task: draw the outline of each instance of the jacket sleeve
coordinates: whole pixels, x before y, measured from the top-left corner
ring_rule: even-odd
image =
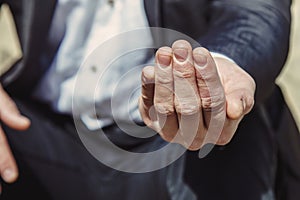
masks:
[[[247,1],[243,0],[211,0],[207,14],[209,21],[209,25],[207,33],[200,39],[200,43],[211,51],[221,53],[231,58],[240,66],[245,70],[255,79],[257,86],[256,94],[255,98],[257,103],[261,103],[271,92],[275,85],[275,80],[286,60],[288,52],[289,45],[290,23],[291,19],[290,14],[290,0],[251,0]]]

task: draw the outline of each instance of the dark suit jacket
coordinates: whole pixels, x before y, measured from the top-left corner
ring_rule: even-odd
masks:
[[[288,52],[290,23],[290,0],[256,0],[252,1],[236,0],[225,1],[213,0],[145,0],[145,9],[151,26],[170,28],[184,33],[190,36],[204,46],[213,51],[222,53],[230,57],[253,76],[257,84],[257,90],[256,101],[260,102],[270,95],[275,86],[274,81],[281,69],[284,63]],[[28,95],[46,69],[41,68],[38,60],[45,44],[47,35],[55,7],[56,0],[45,0],[41,1],[37,0],[0,0],[9,4],[14,15],[24,55],[23,59],[2,78],[3,85],[14,85],[14,90],[18,90],[18,94]]]
[[[279,142],[288,144],[292,140],[299,139],[293,120],[284,103],[281,93],[275,85],[275,79],[284,65],[288,53],[291,15],[290,14],[290,0],[253,0],[249,1],[239,0],[145,0],[145,8],[148,19],[151,26],[170,28],[184,33],[195,39],[202,45],[212,51],[223,53],[231,58],[244,69],[251,74],[257,83],[256,102],[254,110],[243,120],[237,133],[243,131],[247,134],[252,134],[254,130],[260,135],[272,134],[281,138]],[[9,4],[13,13],[23,52],[23,58],[0,79],[2,83],[12,95],[28,97],[36,84],[47,69],[41,67],[38,59],[45,45],[48,31],[56,4],[56,0],[0,0],[0,4],[5,2]],[[300,175],[297,169],[300,162],[295,160],[295,154],[282,156],[285,161],[285,165],[289,165],[290,172],[284,172],[292,174],[299,179]],[[289,152],[299,150],[299,142],[295,142],[291,150],[282,150]],[[253,124],[257,126],[253,130]]]

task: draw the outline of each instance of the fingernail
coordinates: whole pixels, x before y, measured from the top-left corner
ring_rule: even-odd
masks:
[[[5,169],[5,171],[3,173],[3,179],[7,182],[8,182],[12,181],[15,177],[16,174],[15,174],[13,170],[9,169]]]
[[[170,66],[171,62],[171,56],[162,54],[158,54],[157,58],[160,66],[165,67]]]
[[[197,53],[194,53],[194,60],[197,65],[201,67],[204,67],[207,63],[207,58],[206,56],[202,54],[198,51]]]
[[[177,48],[179,49],[175,49],[173,52],[175,57],[178,61],[183,62],[187,60],[188,56],[188,50],[184,48]]]

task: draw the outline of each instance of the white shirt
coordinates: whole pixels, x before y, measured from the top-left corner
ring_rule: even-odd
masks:
[[[119,55],[123,55],[124,47],[130,45],[127,41],[114,41],[114,36],[120,33],[143,27],[149,27],[144,9],[143,0],[114,0],[113,4],[106,0],[59,0],[54,17],[50,34],[54,38],[58,28],[65,28],[65,34],[56,56],[49,70],[41,82],[35,93],[36,97],[51,104],[54,110],[58,112],[72,114],[72,97],[76,98],[78,103],[76,105],[81,112],[80,117],[90,129],[95,129],[112,123],[113,119],[109,102],[116,85],[115,85],[126,70],[125,68],[142,64],[146,55],[133,55],[125,59],[121,58],[119,62],[114,63],[110,71],[109,75],[103,75],[101,81],[102,83],[96,92],[91,85],[97,84],[99,71],[104,70],[106,63],[100,63],[96,59],[88,62],[97,64],[90,65],[90,71],[84,70],[79,71],[81,77],[85,76],[84,82],[77,84],[75,94],[73,91],[76,84],[76,77],[79,68],[83,62],[88,56],[91,52],[100,45],[110,40],[119,52]],[[136,90],[136,85],[140,85],[140,74],[133,74],[122,83],[123,89],[127,92],[135,90],[131,101],[122,105],[117,104],[119,115],[127,119],[128,114],[123,113],[129,110],[131,117],[141,121],[137,107],[138,103],[139,89]],[[95,103],[97,104],[98,113],[101,117],[97,118],[90,109]],[[148,37],[142,37],[144,43],[152,43],[150,32]],[[116,96],[115,98],[122,98],[122,96]],[[124,66],[125,61],[128,66]]]
[[[97,129],[113,123],[113,120],[125,120],[141,121],[137,105],[140,92],[140,75],[146,56],[146,52],[129,53],[113,62],[104,58],[110,55],[122,55],[126,50],[131,49],[130,45],[135,46],[140,42],[144,46],[149,46],[152,41],[150,31],[145,35],[137,36],[134,41],[129,42],[125,39],[121,40],[116,39],[118,34],[144,27],[149,27],[144,8],[143,0],[59,0],[57,6],[50,31],[50,40],[56,40],[65,29],[64,36],[55,58],[47,73],[43,78],[34,95],[41,100],[50,103],[55,111],[62,113],[72,114],[75,102],[76,112],[90,130]],[[109,44],[115,48],[100,51],[99,57],[89,56],[96,48],[104,44]],[[97,116],[92,110],[96,104]],[[132,72],[131,67],[141,65]],[[224,57],[223,55],[215,53],[213,56]],[[127,95],[121,93],[130,93],[130,100]],[[84,70],[79,70],[81,66]],[[114,117],[113,113],[118,113]],[[95,85],[98,85],[95,91]]]

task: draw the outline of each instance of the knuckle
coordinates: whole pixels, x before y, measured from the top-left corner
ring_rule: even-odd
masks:
[[[194,102],[180,102],[176,101],[175,104],[176,111],[178,114],[185,115],[192,115],[198,113],[199,111],[200,106],[199,105],[196,101],[196,103]]]
[[[158,84],[169,84],[173,83],[173,78],[171,76],[164,73],[162,74],[157,74],[156,77],[155,82],[156,86]]]
[[[189,67],[185,68],[184,67],[180,68],[183,69],[179,71],[179,69],[174,70],[173,74],[178,78],[185,79],[195,78],[195,72],[193,68]]]
[[[203,110],[207,111],[208,112],[218,111],[225,107],[225,99],[223,95],[217,95],[215,96],[203,97],[201,98],[201,102]]]
[[[164,103],[155,103],[154,105],[155,109],[157,112],[158,113],[164,115],[168,115],[166,116],[173,114],[174,112],[174,108],[172,104]]]
[[[219,81],[219,77],[217,76],[217,72],[213,70],[214,71],[210,70],[209,70],[205,68],[197,68],[196,78],[206,84],[211,83],[215,83],[213,82]]]
[[[200,109],[199,102],[198,100],[192,101],[194,100],[188,99],[183,99],[179,100],[176,100],[175,103],[175,108],[177,113],[183,115],[192,115],[198,113]]]

